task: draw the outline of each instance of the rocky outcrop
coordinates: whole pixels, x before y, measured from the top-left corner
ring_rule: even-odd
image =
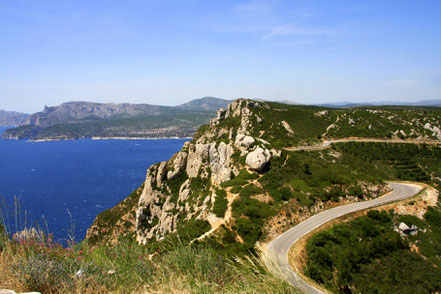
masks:
[[[256,141],[253,137],[244,135],[245,134],[238,134],[236,137],[234,144],[236,148],[240,149],[241,150],[246,150]]]
[[[237,174],[240,168],[234,165],[233,156],[237,153],[243,155],[247,154],[246,162],[253,170],[262,171],[271,158],[271,151],[263,147],[267,142],[261,139],[251,136],[252,120],[252,107],[264,107],[257,102],[242,99],[232,103],[225,109],[220,109],[215,117],[210,122],[209,128],[192,141],[185,144],[181,151],[176,154],[168,161],[153,165],[148,171],[136,213],[136,227],[137,239],[139,243],[145,243],[151,239],[160,240],[169,233],[175,232],[179,224],[191,219],[208,220],[213,216],[212,210],[215,199],[214,189],[224,182],[230,180],[235,173]],[[222,127],[223,120],[240,117],[240,125]],[[275,151],[275,155],[281,155]]]
[[[233,153],[233,148],[230,144],[228,145],[223,142],[221,142],[217,148],[214,143],[210,145],[209,153],[210,157],[211,177],[211,182],[214,184],[219,184],[226,181],[230,180],[231,176],[231,170],[230,165],[231,157]]]
[[[249,153],[246,157],[246,164],[252,169],[258,171],[263,171],[263,170],[268,163],[271,157],[271,155],[269,151],[265,149],[258,147],[257,149]]]
[[[171,158],[169,167],[168,165],[167,178],[169,180],[171,180],[181,175],[183,171],[186,167],[187,163],[188,152],[180,152]],[[184,148],[188,148],[189,142],[184,143]]]

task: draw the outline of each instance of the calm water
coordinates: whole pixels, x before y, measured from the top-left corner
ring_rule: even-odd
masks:
[[[143,182],[148,167],[155,162],[167,160],[176,152],[180,150],[186,140],[182,139],[165,139],[161,140],[88,140],[41,142],[35,142],[0,140],[0,194],[6,201],[7,209],[3,208],[3,214],[8,211],[10,228],[14,233],[14,196],[20,198],[22,217],[23,221],[26,210],[28,223],[38,222],[46,231],[43,217],[48,225],[49,231],[53,233],[57,239],[66,239],[69,231],[72,228],[68,210],[72,216],[75,226],[75,240],[84,239],[87,229],[92,223],[96,215],[120,202]],[[0,127],[0,133],[7,129]]]

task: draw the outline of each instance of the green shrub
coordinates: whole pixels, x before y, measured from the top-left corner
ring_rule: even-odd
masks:
[[[216,194],[215,201],[213,207],[213,211],[217,217],[223,218],[227,209],[228,204],[228,200],[226,198],[226,192],[223,190],[216,189]]]
[[[263,189],[257,187],[252,184],[249,184],[241,189],[239,195],[242,197],[249,197],[254,195],[261,194],[264,192]]]
[[[238,175],[230,180],[223,183],[222,183],[221,187],[243,186],[249,183],[247,181],[258,178],[258,175],[249,173],[244,169],[242,169]]]

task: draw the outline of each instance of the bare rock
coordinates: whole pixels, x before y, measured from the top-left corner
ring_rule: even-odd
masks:
[[[181,175],[187,164],[187,160],[188,154],[187,152],[179,151],[169,163],[169,165],[167,173],[167,179],[170,180],[176,178]]]
[[[287,121],[282,121],[281,123],[285,129],[286,129],[288,133],[293,134],[294,134],[294,132]]]
[[[270,152],[259,147],[257,149],[249,153],[246,158],[246,164],[252,169],[258,171],[262,171],[264,168],[268,163],[271,157]]]
[[[209,154],[210,144],[206,144],[198,143],[195,145],[190,145],[189,148],[189,153],[188,153],[186,169],[188,176],[191,178],[198,176],[199,170],[205,160],[208,160]]]
[[[211,144],[209,152],[210,158],[210,164],[212,173],[211,174],[211,179],[212,183],[216,183],[219,184],[226,181],[230,180],[231,176],[231,170],[229,165],[231,156],[233,153],[233,149],[231,145],[228,145],[223,142],[221,142],[216,150],[215,143]]]
[[[248,149],[255,141],[255,139],[253,137],[242,134],[237,134],[236,138],[234,143],[237,148],[242,150],[243,149]]]

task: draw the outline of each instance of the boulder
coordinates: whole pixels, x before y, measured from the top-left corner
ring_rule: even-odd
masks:
[[[400,231],[404,232],[405,231],[409,230],[410,229],[407,224],[406,224],[403,222],[401,222],[398,227]]]
[[[246,158],[246,164],[252,169],[258,171],[262,171],[268,163],[271,156],[269,151],[265,149],[265,150],[259,147],[253,151],[248,154]]]

